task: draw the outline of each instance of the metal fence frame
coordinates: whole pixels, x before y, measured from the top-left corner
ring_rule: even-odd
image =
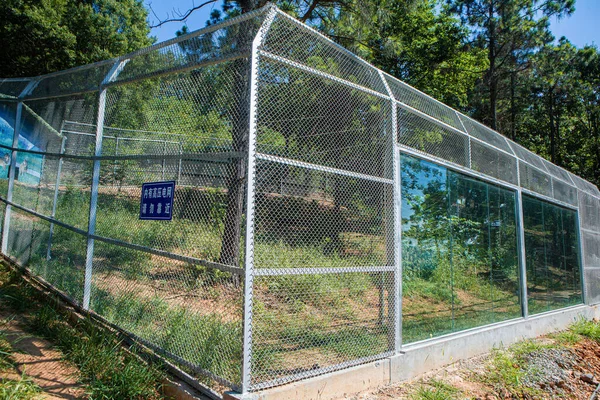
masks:
[[[5,82],[25,82],[27,86],[14,98],[0,98],[4,102],[16,102],[16,118],[12,146],[0,146],[12,152],[7,196],[0,199],[6,205],[2,234],[2,253],[8,255],[11,208],[15,207],[50,223],[47,259],[51,256],[52,233],[55,225],[77,232],[87,239],[83,308],[89,311],[95,240],[100,241],[234,274],[244,278],[243,358],[240,362],[242,377],[240,386],[173,355],[168,356],[199,373],[208,376],[220,383],[246,393],[374,360],[402,352],[402,243],[400,154],[406,154],[436,163],[449,169],[510,190],[515,193],[518,234],[518,247],[521,309],[523,318],[528,318],[524,223],[522,194],[530,195],[577,212],[581,283],[584,302],[590,305],[599,294],[589,293],[593,283],[588,281],[586,272],[600,269],[600,265],[586,265],[582,231],[600,235],[600,228],[584,226],[581,213],[586,195],[600,209],[600,192],[591,184],[545,161],[509,140],[374,67],[313,29],[297,21],[272,5],[263,9],[116,59],[96,64],[111,67],[98,88],[79,92],[46,96],[31,95],[37,85],[45,79],[65,73],[61,72],[27,80],[17,79],[0,81],[0,86]],[[264,15],[262,25],[252,42],[250,53],[249,111],[249,142],[247,152],[240,156],[247,157],[245,268],[226,265],[96,235],[96,222],[101,162],[122,159],[162,158],[161,156],[123,155],[103,156],[102,150],[107,89],[124,82],[116,82],[117,78],[131,58],[253,18],[260,13]],[[340,268],[256,269],[254,265],[255,243],[255,208],[257,169],[256,165],[259,160],[385,183],[393,186],[392,205],[394,256],[390,265]],[[349,272],[388,272],[393,274],[393,347],[392,351],[292,375],[268,382],[252,383],[254,278],[260,276],[311,274],[332,274]],[[257,138],[260,94],[258,90],[262,60],[273,61],[378,98],[390,104],[391,112],[391,136],[395,142],[389,144],[392,156],[391,165],[391,177],[379,177],[259,152],[257,148]],[[18,142],[21,117],[25,101],[58,97],[98,91],[94,154],[89,156],[65,154],[63,137],[61,151],[57,153],[19,149]],[[353,60],[378,76],[385,93],[329,72],[323,71],[274,53],[263,47],[275,18],[295,26],[337,55]],[[48,155],[59,158],[59,170],[51,215],[47,216],[13,202],[13,195],[17,152]],[[91,188],[88,226],[85,230],[63,223],[55,218],[61,165],[64,159],[93,161],[93,174]],[[401,143],[398,130],[399,122],[399,109],[465,139],[468,144],[466,160],[461,164]],[[513,161],[516,168],[516,183],[474,170],[471,144],[479,145]],[[396,95],[390,83],[398,86],[427,103],[451,114],[460,124],[456,127],[437,118],[434,113],[417,109],[403,98]],[[530,169],[548,178],[550,190],[541,194],[526,185],[523,168]],[[558,197],[554,185],[565,185],[577,195],[570,202]],[[177,72],[199,68],[232,59],[223,57],[176,69]],[[475,128],[483,130],[506,148],[496,147],[474,133]],[[179,155],[162,156],[164,169],[164,159],[179,159],[179,178],[182,158],[194,158],[193,154],[184,155],[180,141]],[[230,157],[230,154],[215,154],[210,157]]]

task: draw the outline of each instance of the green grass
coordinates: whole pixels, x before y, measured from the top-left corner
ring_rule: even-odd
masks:
[[[160,391],[163,373],[154,366],[148,365],[132,354],[122,349],[120,340],[113,334],[103,330],[89,320],[82,320],[74,326],[67,324],[68,316],[54,308],[54,302],[51,298],[43,297],[20,278],[17,272],[7,271],[4,265],[0,274],[0,296],[9,291],[13,304],[18,304],[31,329],[54,343],[68,361],[74,363],[80,372],[80,380],[87,386],[90,400],[119,399],[161,399]],[[28,387],[25,381],[19,387]]]
[[[561,347],[559,343],[547,342],[541,342],[537,340],[524,340],[511,346],[510,350],[515,357],[519,360],[522,360],[529,355],[535,352],[538,352],[547,349],[557,348]]]
[[[23,374],[18,380],[8,379],[0,379],[0,399],[5,400],[19,400],[34,399],[39,397],[41,390],[30,378]],[[11,344],[8,340],[4,331],[0,330],[0,372],[7,372],[15,367],[13,356],[14,350]],[[15,296],[8,297],[5,295],[0,298],[0,304],[5,303],[8,298],[11,302],[20,298],[17,292]],[[23,302],[14,302],[20,306]],[[3,276],[0,274],[0,283]]]
[[[220,315],[212,315],[202,316],[181,307],[168,306],[163,300],[157,297],[148,300],[136,299],[129,295],[121,297],[104,297],[104,300],[96,300],[94,308],[99,314],[104,316],[110,321],[141,337],[147,338],[160,347],[220,376],[235,382],[240,379],[239,361],[242,356],[242,323],[224,322]]]
[[[403,296],[408,297],[424,297],[436,302],[447,303],[451,303],[453,299],[453,294],[451,288],[447,285],[440,285],[438,281],[429,280],[418,277],[410,277],[407,279],[403,280]]]
[[[563,331],[554,334],[548,335],[553,339],[559,344],[563,346],[571,346],[579,342],[582,338],[582,336],[575,332],[571,329]]]
[[[529,340],[521,341],[506,349],[497,349],[493,350],[484,375],[479,377],[484,382],[499,390],[503,389],[517,398],[539,396],[541,392],[537,389],[523,385],[523,378],[527,376],[536,376],[537,371],[528,366],[528,356],[549,349],[564,349],[576,344],[585,338],[600,342],[600,323],[581,319],[572,325],[566,330],[549,335],[551,341]]]
[[[574,334],[582,336],[598,342],[600,342],[600,323],[593,321],[589,321],[581,319],[571,326],[569,330]]]
[[[161,271],[172,266],[173,261],[141,252],[96,241],[94,271],[96,279],[104,273],[116,275],[120,279],[110,291],[96,282],[92,283],[92,309],[109,321],[207,370],[235,383],[239,383],[242,357],[242,304],[241,289],[235,311],[224,311],[219,307],[223,291],[231,291],[231,275],[184,264],[172,278],[160,277]],[[364,273],[281,276],[255,279],[254,316],[254,351],[259,356],[261,368],[270,369],[294,359],[294,351],[309,352],[320,366],[365,356],[379,354],[388,350],[388,324],[378,320],[378,294],[382,286],[386,292],[392,291],[391,274]],[[403,281],[403,295],[422,307],[413,318],[406,302],[403,335],[405,343],[420,340],[520,316],[518,297],[511,285],[516,285],[516,276],[506,276],[506,284],[490,284],[489,267],[484,260],[475,260],[472,255],[453,257],[453,264],[438,262],[435,270],[411,274],[407,268]],[[139,202],[125,191],[117,194],[100,193],[96,233],[101,235],[210,261],[218,261],[221,243],[224,194],[219,190],[206,191],[182,189],[180,201],[187,197],[210,208],[201,212],[192,205],[188,211],[183,205],[171,223],[138,220]],[[279,231],[264,221],[257,226],[254,260],[256,268],[332,267],[385,265],[385,241],[382,232],[345,232],[338,235],[345,251],[331,251],[332,242],[327,232],[318,231],[322,225],[318,218],[334,217],[331,212],[314,202],[289,202],[277,198],[260,200],[283,203],[277,207],[293,206],[301,215],[310,214],[315,223],[275,237],[271,230]],[[85,238],[64,228],[55,227],[51,262],[46,262],[45,255],[48,226],[45,222],[33,223],[13,218],[11,230],[28,235],[33,224],[37,240],[27,257],[27,249],[19,250],[28,258],[31,269],[78,302],[82,302],[85,253]],[[89,191],[69,186],[60,196],[57,215],[62,221],[81,228],[87,228]],[[201,296],[214,292],[211,304],[203,297],[201,316],[193,307],[166,301],[170,293],[149,290],[142,294],[128,288],[129,283],[137,285],[170,287],[171,291],[183,293],[190,290]],[[41,193],[38,203],[42,208],[47,206],[49,191]],[[35,196],[22,189],[22,201]]]
[[[5,371],[13,366],[13,361],[12,357],[13,349],[9,341],[8,341],[4,332],[0,331],[0,371]]]
[[[88,385],[91,399],[159,399],[160,381],[163,374],[158,370],[141,362],[137,358],[121,349],[121,343],[114,335],[101,331],[89,321],[83,321],[74,328],[64,322],[66,317],[50,306],[44,304],[35,314],[32,325],[35,330],[56,343],[57,347],[62,351],[66,359],[74,363],[79,369],[82,381]]]
[[[437,380],[430,380],[420,384],[410,395],[410,400],[448,400],[461,398],[462,392],[460,389],[441,381]]]
[[[42,390],[28,377],[24,375],[18,380],[9,380],[11,379],[0,380],[0,399],[5,400],[25,400],[42,399]]]
[[[482,380],[495,388],[504,388],[514,395],[520,396],[526,388],[522,385],[522,381],[527,372],[520,367],[519,360],[510,350],[505,350],[497,349],[492,352],[491,359],[487,367],[486,373]]]
[[[550,349],[563,348],[563,344],[559,341],[549,342],[543,342],[535,340],[525,340],[517,343],[506,349],[493,349],[490,359],[486,367],[486,374],[479,377],[483,382],[492,386],[497,390],[504,390],[518,398],[530,396],[536,396],[540,394],[540,390],[536,388],[523,385],[523,379],[527,376],[535,376],[539,371],[533,368],[528,365],[528,356],[532,354],[540,352],[546,349]]]

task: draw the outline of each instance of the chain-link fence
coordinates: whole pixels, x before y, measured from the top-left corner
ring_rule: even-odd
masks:
[[[86,309],[118,327],[177,364],[213,390],[254,391],[390,356],[416,341],[581,303],[600,302],[600,193],[594,185],[550,163],[490,129],[384,73],[275,8],[270,6],[113,60],[35,78],[0,80],[0,196],[2,211],[2,251]],[[141,219],[142,184],[174,181],[171,221]]]

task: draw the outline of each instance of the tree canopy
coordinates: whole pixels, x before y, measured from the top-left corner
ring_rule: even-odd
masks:
[[[596,46],[577,48],[566,38],[556,39],[551,32],[549,18],[567,18],[576,12],[574,0],[279,0],[275,4],[285,11],[310,25],[380,68],[432,96],[470,115],[545,157],[597,184],[600,180],[600,58]],[[120,55],[151,44],[146,10],[142,0],[6,0],[0,11],[0,32],[4,53],[0,63],[0,77],[31,76],[72,67]],[[208,21],[209,25],[265,5],[266,0],[224,0],[220,9],[213,10]],[[219,0],[196,4],[190,2],[190,12]],[[180,23],[184,18],[172,18],[158,23]],[[185,25],[180,32],[185,33],[190,30]]]
[[[150,45],[154,40],[148,36],[147,12],[141,0],[6,0],[0,8],[0,36],[2,40],[3,55],[0,60],[0,76],[5,77],[34,76],[111,58]]]

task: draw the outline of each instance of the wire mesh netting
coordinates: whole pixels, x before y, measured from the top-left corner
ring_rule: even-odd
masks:
[[[0,196],[2,252],[82,306],[161,354],[214,390],[258,390],[390,356],[413,343],[464,330],[525,316],[527,303],[531,314],[582,303],[584,287],[588,304],[600,301],[600,191],[592,184],[552,164],[492,130],[381,71],[270,5],[262,9],[113,60],[36,78],[0,80]],[[174,183],[170,220],[142,219],[143,184],[160,182]]]
[[[0,79],[0,98],[4,97],[9,98],[17,98],[23,91],[29,83],[29,79]]]

